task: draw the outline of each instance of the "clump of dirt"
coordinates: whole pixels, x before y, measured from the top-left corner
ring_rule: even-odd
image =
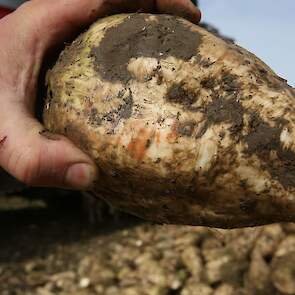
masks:
[[[111,215],[105,216],[102,223],[93,227],[89,226],[87,219],[81,210],[81,198],[65,196],[57,198],[53,204],[46,208],[46,202],[25,200],[19,197],[0,198],[0,229],[2,236],[0,243],[0,294],[31,294],[49,295],[54,294],[153,295],[168,295],[175,294],[184,295],[203,294],[207,295],[295,294],[294,274],[295,256],[295,224],[278,224],[261,227],[235,230],[218,230],[201,227],[154,225],[142,222],[127,215],[122,214],[114,219]],[[98,208],[105,208],[98,204]]]
[[[104,78],[111,81],[120,81],[125,84],[132,78],[127,68],[128,63],[132,58],[145,57],[154,57],[158,59],[164,59],[169,56],[173,56],[179,59],[185,60],[189,60],[192,56],[196,55],[196,49],[200,46],[202,37],[199,33],[188,30],[186,26],[179,19],[166,15],[158,15],[156,21],[145,18],[141,15],[135,14],[126,19],[118,25],[107,29],[99,46],[92,49],[92,54],[95,58],[96,69],[100,74]]]

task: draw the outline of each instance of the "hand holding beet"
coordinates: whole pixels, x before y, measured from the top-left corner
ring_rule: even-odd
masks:
[[[79,32],[85,27],[98,18],[112,13],[142,10],[143,11],[168,12],[186,16],[191,20],[198,22],[200,13],[189,0],[155,1],[112,0],[108,1],[98,0],[57,0],[51,1],[41,0],[29,1],[14,12],[0,21],[0,38],[1,42],[0,53],[0,99],[1,103],[0,120],[0,166],[20,180],[31,185],[56,186],[60,187],[87,188],[96,176],[96,169],[92,160],[65,138],[60,136],[55,136],[55,140],[50,139],[42,134],[43,127],[34,117],[34,110],[37,82],[41,65],[45,56],[49,49],[61,43],[70,36]]]

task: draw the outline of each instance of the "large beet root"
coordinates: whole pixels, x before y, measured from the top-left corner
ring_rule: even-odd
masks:
[[[47,73],[48,95],[44,115],[45,126],[52,132],[64,134],[95,160],[100,171],[100,177],[95,184],[94,192],[116,207],[155,222],[213,226],[226,228],[257,225],[278,221],[295,221],[295,91],[254,55],[239,47],[220,39],[203,29],[180,18],[164,15],[134,14],[123,14],[101,19],[64,50],[55,66]]]

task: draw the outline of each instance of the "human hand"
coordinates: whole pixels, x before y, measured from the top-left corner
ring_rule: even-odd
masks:
[[[0,166],[19,180],[29,185],[65,187],[79,189],[87,189],[98,175],[93,161],[85,154],[76,147],[69,140],[62,136],[43,133],[44,127],[34,116],[37,83],[42,63],[48,51],[80,31],[96,19],[103,16],[120,12],[128,12],[135,11],[167,13],[180,15],[196,23],[200,20],[200,11],[188,0],[52,0],[33,0],[27,2],[14,12],[0,20],[0,38],[1,42],[0,51],[0,100],[1,104],[0,117]]]

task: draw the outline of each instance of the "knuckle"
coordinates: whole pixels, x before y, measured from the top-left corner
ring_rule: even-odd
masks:
[[[17,151],[10,156],[10,159],[8,163],[8,168],[10,172],[20,181],[29,186],[37,185],[38,184],[38,180],[40,176],[40,168],[41,168],[39,159],[38,155],[36,155],[30,151],[25,152],[23,151],[21,152]]]
[[[36,163],[27,163],[27,164],[23,166],[19,173],[20,180],[24,183],[29,186],[33,186],[38,184],[39,174],[40,174],[39,171],[38,164]]]
[[[21,4],[17,9],[17,11],[23,11],[28,9],[28,8],[32,7],[32,4],[35,4],[35,0],[31,0],[33,1],[28,1]]]

